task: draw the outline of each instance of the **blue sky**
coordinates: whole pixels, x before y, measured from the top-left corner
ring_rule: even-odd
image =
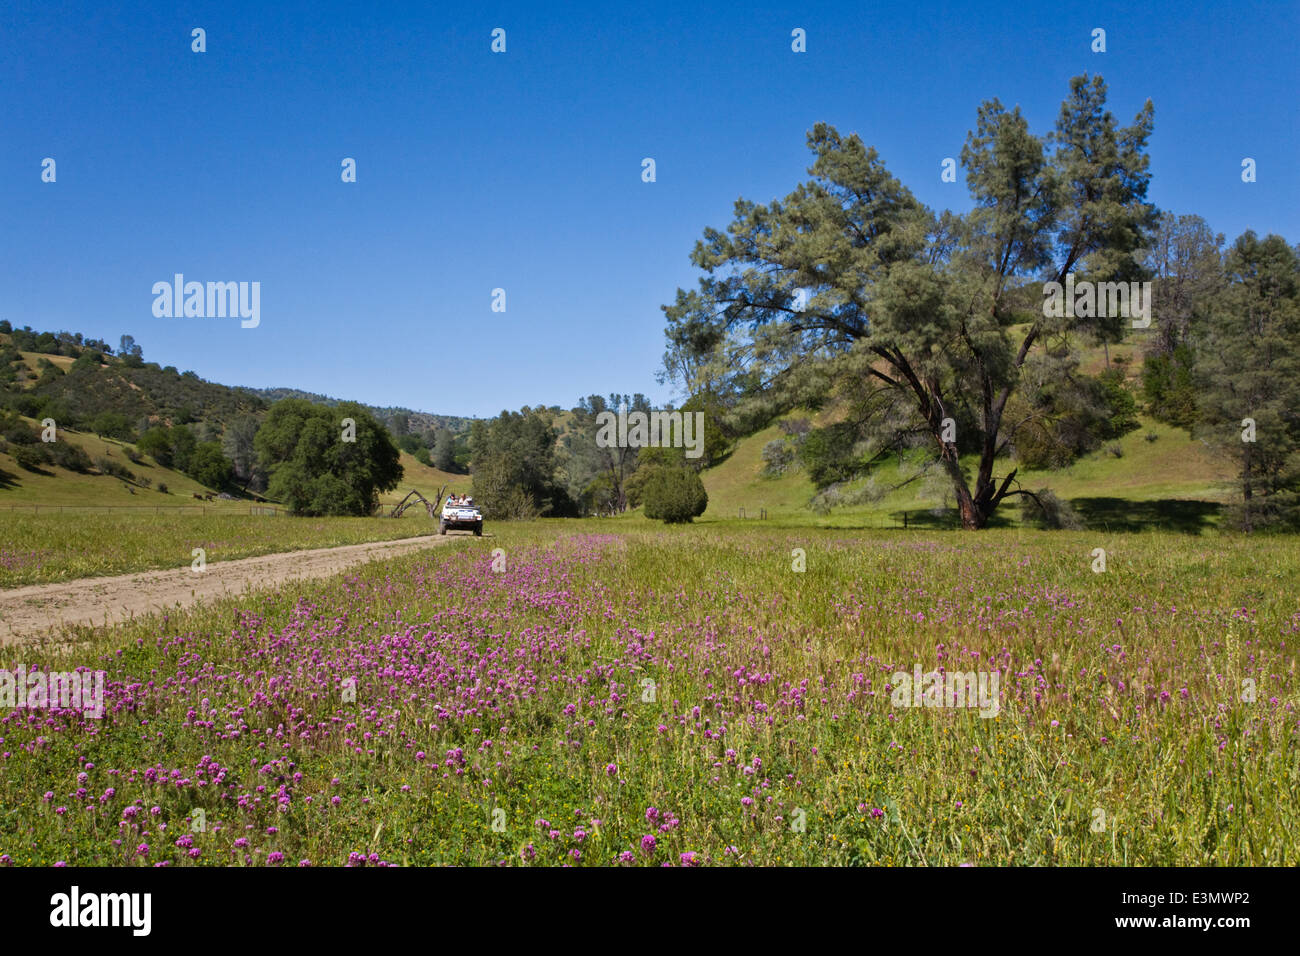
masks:
[[[8,0],[0,17],[0,318],[39,329],[80,331],[112,342],[129,332],[151,359],[227,384],[297,387],[370,403],[482,416],[528,404],[571,404],[588,392],[643,391],[658,403],[673,396],[654,380],[664,347],[662,305],[697,278],[687,256],[705,226],[725,226],[737,196],[766,202],[806,178],[805,132],[820,119],[861,135],[920,199],[935,208],[968,209],[964,185],[940,183],[941,159],[958,154],[982,98],[1022,105],[1036,133],[1049,130],[1073,74],[1099,71],[1109,83],[1111,110],[1126,123],[1149,96],[1155,103],[1151,201],[1179,213],[1196,212],[1230,240],[1247,227],[1300,241],[1296,40],[1300,6],[1294,3],[998,4],[951,2],[735,5],[741,12],[699,4],[557,5],[288,3],[72,4]],[[151,286],[180,272],[189,280],[261,282],[261,326],[244,330],[237,319],[154,318]],[[1090,52],[1092,28],[1107,29],[1107,53]],[[342,158],[357,159],[357,183],[340,182]],[[206,29],[207,53],[191,53],[191,28]],[[807,30],[807,53],[790,52],[792,28]],[[42,158],[57,160],[57,183],[40,182]],[[1257,160],[1258,182],[1241,183],[1240,161]],[[507,53],[489,51],[494,27],[506,29]],[[656,159],[657,182],[641,182],[642,157]],[[506,289],[506,313],[491,311],[492,289]]]

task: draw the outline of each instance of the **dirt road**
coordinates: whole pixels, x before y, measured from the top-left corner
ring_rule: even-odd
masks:
[[[460,536],[429,536],[273,554],[208,564],[205,571],[196,574],[188,565],[182,569],[153,571],[0,590],[0,647],[44,636],[55,636],[67,626],[82,624],[107,625],[150,613],[191,605],[202,600],[238,594],[250,588],[270,588],[292,579],[325,577],[370,560],[389,557],[457,540]]]

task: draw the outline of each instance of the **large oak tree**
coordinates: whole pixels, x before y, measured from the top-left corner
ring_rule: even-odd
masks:
[[[254,440],[260,470],[269,477],[268,495],[285,503],[294,515],[369,515],[378,505],[379,493],[395,488],[403,475],[399,452],[386,429],[358,404],[345,402],[335,406],[316,405],[301,399],[287,398],[272,405]],[[352,420],[345,430],[344,419]]]

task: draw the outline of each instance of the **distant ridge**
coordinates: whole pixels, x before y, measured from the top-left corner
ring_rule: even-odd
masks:
[[[444,415],[415,410],[398,406],[381,407],[358,403],[378,419],[386,422],[398,416],[406,416],[410,430],[414,432],[446,428],[455,433],[467,431],[475,419],[471,417]],[[254,388],[239,386],[239,390],[253,394],[270,403],[287,398],[299,398],[316,404],[335,405],[348,400],[288,387]]]

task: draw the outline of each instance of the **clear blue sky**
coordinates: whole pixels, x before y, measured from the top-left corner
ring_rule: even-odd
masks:
[[[1022,105],[1038,134],[1051,128],[1071,74],[1100,71],[1109,83],[1111,110],[1126,123],[1149,96],[1155,103],[1152,200],[1164,209],[1201,214],[1230,240],[1247,227],[1300,241],[1298,3],[883,3],[732,5],[743,14],[694,2],[608,5],[384,3],[70,3],[9,0],[0,9],[0,318],[39,329],[80,331],[110,341],[132,333],[150,359],[229,384],[296,387],[377,404],[478,416],[536,403],[569,405],[588,392],[643,391],[658,403],[673,396],[653,379],[663,351],[661,304],[696,279],[687,254],[705,226],[725,226],[737,196],[766,202],[806,178],[805,132],[820,119],[862,135],[923,201],[935,208],[968,209],[964,184],[940,183],[941,159],[957,155],[982,98]],[[241,330],[237,319],[155,319],[151,286],[181,271],[188,279],[260,281],[261,327]],[[507,53],[489,52],[492,28],[507,29]],[[358,183],[340,182],[342,158],[357,159]],[[1240,160],[1258,161],[1258,183],[1241,183]],[[806,29],[808,53],[791,53],[790,30]],[[1107,53],[1090,52],[1092,28],[1107,29]],[[191,28],[207,30],[207,53],[191,53]],[[45,156],[57,160],[57,183],[39,181]],[[641,159],[657,160],[657,183],[641,182]],[[506,288],[507,312],[490,311],[494,287]]]

